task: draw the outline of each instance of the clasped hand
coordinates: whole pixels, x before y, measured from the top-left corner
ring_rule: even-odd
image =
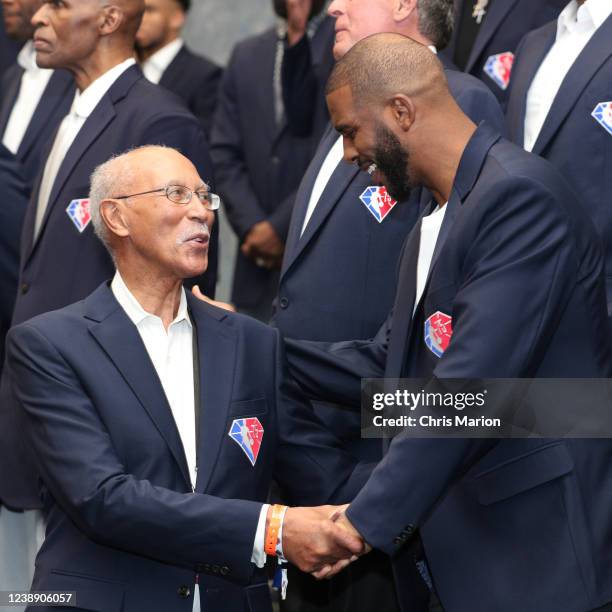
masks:
[[[300,507],[288,509],[283,524],[282,533],[283,551],[286,558],[301,570],[312,574],[319,579],[331,577],[339,572],[360,556],[372,550],[352,525],[345,515],[346,506],[321,506],[319,507]]]

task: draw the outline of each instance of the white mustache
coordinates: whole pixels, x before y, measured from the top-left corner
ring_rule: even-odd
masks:
[[[177,239],[177,244],[182,244],[198,236],[204,235],[205,237],[210,238],[210,231],[208,225],[205,223],[195,223],[184,230]]]

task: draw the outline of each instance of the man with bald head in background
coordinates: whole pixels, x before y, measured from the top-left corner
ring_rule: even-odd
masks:
[[[66,68],[73,74],[77,89],[70,113],[64,118],[45,156],[46,160],[29,203],[22,232],[18,294],[13,315],[13,325],[46,311],[57,309],[86,296],[104,280],[112,276],[114,269],[110,256],[93,232],[88,197],[91,175],[95,167],[113,155],[139,145],[164,144],[178,149],[193,161],[201,176],[211,185],[211,167],[206,139],[199,123],[172,94],[146,80],[134,61],[134,41],[144,8],[143,0],[118,0],[111,2],[96,0],[64,0],[43,4],[33,17],[36,61],[43,68]],[[21,509],[40,508],[42,503],[28,453],[14,419],[16,407],[10,397],[4,376],[0,386],[0,501],[7,506]],[[214,274],[210,274],[208,289],[214,290]]]

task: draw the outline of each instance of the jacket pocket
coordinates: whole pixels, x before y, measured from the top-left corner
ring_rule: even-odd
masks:
[[[62,570],[52,570],[44,581],[44,590],[76,593],[75,599],[70,603],[77,609],[87,610],[95,612],[120,612],[123,606],[124,592],[125,588],[123,584],[95,577],[70,573]]]
[[[476,487],[478,502],[483,505],[489,505],[509,498],[565,475],[573,470],[573,461],[566,447],[562,442],[542,447],[527,454],[490,469],[474,477],[473,481]]]

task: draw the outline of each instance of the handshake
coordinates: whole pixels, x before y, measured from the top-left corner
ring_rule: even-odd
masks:
[[[284,556],[302,571],[310,573],[317,579],[329,578],[341,571],[360,556],[370,551],[371,547],[366,543],[347,518],[345,512],[348,506],[328,506],[288,508],[284,518],[282,529],[282,544]]]

